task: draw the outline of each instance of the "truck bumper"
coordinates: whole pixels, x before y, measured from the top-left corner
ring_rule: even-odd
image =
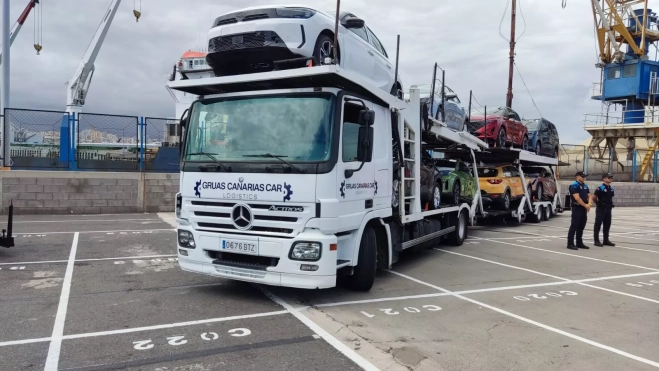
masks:
[[[196,231],[189,226],[179,225],[178,230],[187,230],[193,234],[196,245],[195,249],[186,248],[179,246],[177,238],[177,249],[179,266],[184,271],[242,281],[275,286],[309,289],[331,288],[336,286],[337,251],[329,249],[331,245],[336,246],[336,236],[323,234],[317,230],[305,230],[293,239],[287,239],[272,237],[253,237],[249,235],[239,236],[232,234],[227,234]],[[254,258],[274,258],[279,259],[275,266],[260,266],[248,263],[234,264],[223,263],[215,258],[214,254],[222,251],[220,247],[222,238],[233,239],[238,238],[258,241],[260,254]],[[302,261],[289,259],[289,251],[296,241],[317,242],[322,245],[320,259],[316,261]],[[315,271],[301,271],[301,265],[314,265],[319,268]],[[253,257],[246,255],[241,255],[241,257]]]

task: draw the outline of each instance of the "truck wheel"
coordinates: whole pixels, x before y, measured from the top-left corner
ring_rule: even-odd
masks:
[[[542,206],[537,206],[537,211],[533,213],[529,213],[527,217],[527,220],[533,223],[539,223],[542,221],[544,212],[544,207]]]
[[[543,220],[546,221],[550,220],[550,219],[552,215],[552,206],[550,205],[548,205],[544,207]]]
[[[376,233],[372,227],[367,226],[363,232],[359,248],[358,261],[358,265],[354,269],[353,275],[349,281],[349,285],[353,290],[362,291],[369,291],[374,283],[377,265],[377,254]]]
[[[451,232],[448,238],[451,245],[457,246],[461,246],[465,240],[467,236],[468,226],[468,216],[466,211],[462,210],[459,213],[455,226],[456,227],[455,231]]]

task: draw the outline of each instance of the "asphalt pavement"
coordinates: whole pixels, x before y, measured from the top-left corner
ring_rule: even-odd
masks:
[[[560,214],[542,223],[471,226],[468,239],[461,247],[441,246],[404,256],[390,271],[379,272],[373,289],[365,294],[342,288],[310,291],[255,285],[182,272],[175,258],[176,237],[171,214],[20,216],[15,218],[16,247],[0,250],[0,370],[145,370],[162,371],[263,370],[647,370],[659,368],[659,208],[615,208],[611,234],[615,247],[595,247],[592,243],[594,212],[590,212],[585,237],[590,249],[574,251],[565,248],[571,213]]]

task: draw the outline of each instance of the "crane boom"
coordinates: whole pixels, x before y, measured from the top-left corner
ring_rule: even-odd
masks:
[[[30,0],[30,1],[10,31],[9,44],[12,45],[17,35],[25,21],[27,17],[30,13],[33,8],[39,3],[39,0]],[[2,62],[2,53],[0,50],[0,65]]]
[[[86,97],[93,75],[95,67],[94,64],[114,17],[122,0],[112,0],[110,5],[103,18],[86,51],[81,62],[72,79],[67,83],[68,87],[67,92],[67,106],[66,111],[70,113],[80,113],[85,102]]]

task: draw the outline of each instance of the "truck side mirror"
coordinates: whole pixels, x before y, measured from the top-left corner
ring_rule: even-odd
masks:
[[[358,124],[362,126],[371,126],[374,124],[375,118],[375,112],[372,110],[368,110],[364,109],[360,111]],[[360,132],[361,134],[361,129]]]
[[[371,126],[359,126],[358,139],[357,160],[363,163],[366,162],[370,162],[372,159],[373,145],[374,131]]]

